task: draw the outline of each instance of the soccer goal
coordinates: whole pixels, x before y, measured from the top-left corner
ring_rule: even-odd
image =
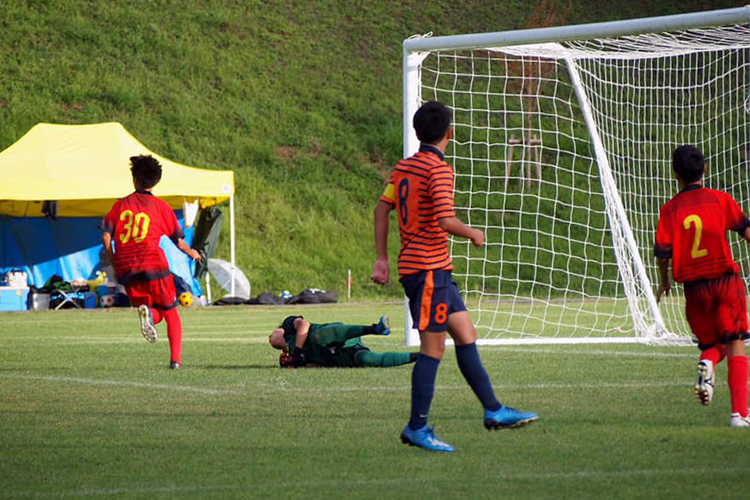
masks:
[[[659,207],[678,191],[671,170],[671,153],[677,145],[691,143],[704,150],[708,167],[706,186],[729,191],[746,211],[750,211],[750,138],[748,134],[749,92],[750,7],[596,24],[445,37],[417,36],[403,43],[404,99],[404,155],[413,154],[419,146],[410,121],[421,102],[439,99],[454,110],[454,138],[446,154],[456,173],[455,196],[458,217],[486,233],[486,246],[475,250],[467,240],[451,239],[454,275],[474,319],[482,343],[659,342],[689,342],[681,287],[673,287],[671,296],[657,305],[654,292],[659,278],[652,250]],[[748,272],[748,245],[730,235],[736,261]],[[407,313],[407,345],[420,343]]]

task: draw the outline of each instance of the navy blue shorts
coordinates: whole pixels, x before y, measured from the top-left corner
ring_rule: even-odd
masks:
[[[403,276],[400,280],[409,301],[410,310],[414,326],[420,331],[447,332],[448,317],[455,312],[465,311],[466,307],[462,299],[457,286],[452,280],[452,271],[433,270],[435,271],[425,271],[415,274]]]

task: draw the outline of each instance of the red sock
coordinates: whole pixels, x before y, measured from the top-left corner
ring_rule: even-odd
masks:
[[[738,413],[745,418],[748,414],[748,358],[745,356],[732,356],[727,359],[728,365],[728,381],[731,397],[732,413]]]
[[[162,312],[154,307],[150,307],[153,319],[155,325],[160,323],[162,321],[163,317]]]
[[[167,323],[167,333],[169,341],[171,354],[171,361],[181,362],[182,338],[182,325],[180,316],[176,307],[168,310],[163,311],[162,314]]]
[[[700,356],[700,360],[708,360],[713,363],[714,367],[720,363],[726,356],[726,351],[723,345],[719,345],[717,344],[708,349],[702,351]]]

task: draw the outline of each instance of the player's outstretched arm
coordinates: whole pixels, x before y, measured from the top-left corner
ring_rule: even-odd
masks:
[[[303,351],[303,347],[307,341],[310,327],[310,323],[302,317],[299,317],[294,320],[294,326],[296,330],[296,336],[295,345],[291,353],[292,363],[292,367],[297,367],[306,366],[307,362],[302,352]]]
[[[670,259],[664,258],[657,258],[657,263],[659,271],[660,283],[657,290],[656,297],[656,302],[659,303],[663,295],[668,296],[670,295],[671,287],[671,280],[669,276],[669,265]]]
[[[464,237],[470,239],[472,243],[475,247],[481,247],[484,243],[484,233],[465,224],[459,219],[455,217],[446,217],[448,218],[443,218],[438,221],[438,225],[444,230],[450,234],[460,237]]]
[[[180,238],[177,242],[177,246],[181,251],[187,255],[193,260],[197,262],[201,262],[202,258],[199,252],[188,245],[184,240],[185,239]]]
[[[750,225],[748,228],[747,226],[742,234],[743,239],[750,243]]]
[[[110,263],[114,263],[114,255],[112,247],[112,236],[108,231],[103,231],[101,239],[104,249],[106,255]]]
[[[393,209],[393,205],[380,200],[374,211],[375,239],[377,254],[377,258],[371,276],[371,280],[376,283],[381,284],[387,283],[389,276],[388,249],[388,242],[389,220],[390,213]]]

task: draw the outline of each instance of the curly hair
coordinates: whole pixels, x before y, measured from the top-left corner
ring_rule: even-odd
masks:
[[[149,155],[139,155],[130,158],[131,166],[131,172],[133,176],[139,183],[141,188],[145,189],[149,189],[155,186],[161,180],[162,172],[162,167],[158,161],[158,160]]]

